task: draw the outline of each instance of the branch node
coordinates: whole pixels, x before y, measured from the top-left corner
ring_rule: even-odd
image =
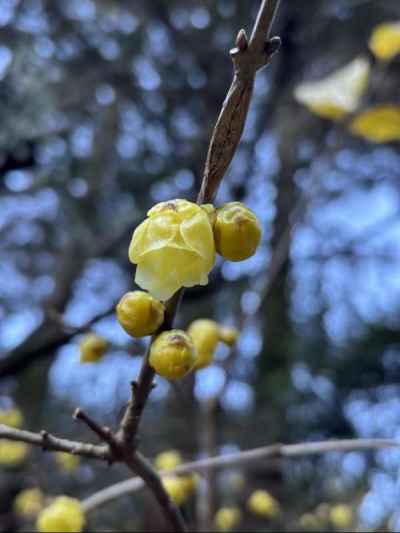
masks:
[[[280,50],[282,43],[281,38],[278,36],[273,36],[273,37],[267,40],[265,44],[264,50],[268,57],[271,57]]]
[[[241,29],[238,33],[237,37],[236,38],[235,44],[238,50],[242,52],[246,50],[248,47],[248,40],[247,35],[244,29]]]

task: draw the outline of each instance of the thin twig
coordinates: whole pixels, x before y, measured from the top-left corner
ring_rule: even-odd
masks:
[[[392,439],[348,439],[294,444],[290,445],[278,444],[215,457],[184,464],[171,471],[163,471],[160,475],[184,474],[190,472],[202,473],[211,468],[217,469],[246,464],[255,461],[276,458],[286,458],[315,455],[332,452],[369,451],[391,448],[400,448],[400,441]],[[83,505],[86,512],[90,512],[103,505],[125,495],[136,492],[144,487],[144,482],[138,478],[134,478],[113,485],[102,490],[83,501]]]

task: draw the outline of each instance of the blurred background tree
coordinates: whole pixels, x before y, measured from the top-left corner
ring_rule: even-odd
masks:
[[[231,79],[232,67],[227,53],[239,28],[252,22],[260,2],[189,0],[118,2],[114,0],[0,0],[0,177],[0,385],[2,406],[15,402],[24,413],[27,428],[37,430],[43,427],[70,437],[82,434],[82,427],[70,421],[70,412],[77,404],[114,426],[129,396],[129,383],[139,368],[144,343],[131,341],[116,322],[112,307],[124,291],[133,288],[133,270],[126,257],[132,231],[153,203],[176,197],[194,198],[200,182],[210,133]],[[218,263],[208,287],[189,290],[177,323],[184,328],[195,318],[209,317],[242,330],[234,358],[221,348],[216,363],[173,389],[161,379],[150,400],[142,430],[142,444],[152,456],[167,448],[178,448],[188,459],[213,448],[219,452],[271,443],[338,437],[397,437],[400,418],[399,308],[400,156],[398,143],[374,144],[351,134],[345,125],[316,117],[293,98],[300,82],[320,79],[359,56],[368,57],[373,69],[366,104],[399,103],[400,56],[385,64],[374,58],[367,44],[377,23],[400,20],[399,0],[308,0],[283,0],[275,29],[283,38],[282,49],[270,68],[260,73],[242,143],[219,192],[218,203],[234,199],[246,202],[257,214],[264,226],[263,243],[256,256],[244,263]],[[316,511],[319,504],[350,503],[354,514],[352,527],[397,531],[400,527],[399,451],[368,453],[327,454],[322,458],[260,463],[245,471],[227,471],[210,481],[217,484],[212,506],[238,505],[244,511],[239,530],[333,529],[341,526]],[[20,490],[38,482],[46,494],[70,493],[82,497],[125,476],[122,470],[83,463],[71,473],[59,467],[52,456],[33,450],[24,465],[0,470],[0,529],[23,527],[11,509],[13,498]],[[89,524],[97,530],[164,530],[158,514],[145,512],[153,503],[142,496],[128,496],[91,515]],[[83,326],[100,312],[107,315],[93,326],[113,344],[108,356],[97,365],[79,366],[78,339],[68,328]],[[256,488],[268,489],[279,501],[282,512],[275,520],[256,518],[242,505]],[[196,515],[195,504],[184,510],[193,523]]]

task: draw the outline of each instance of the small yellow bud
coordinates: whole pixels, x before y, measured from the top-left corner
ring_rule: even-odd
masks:
[[[69,453],[63,452],[59,452],[55,454],[55,458],[56,462],[60,469],[68,473],[70,473],[78,469],[80,465],[80,457]]]
[[[185,476],[180,476],[180,479],[188,495],[192,495],[196,491],[199,481],[199,477],[198,475],[194,473],[195,474],[183,475]]]
[[[44,505],[44,497],[40,489],[35,488],[33,489],[27,489],[20,492],[15,499],[13,505],[14,510],[17,515],[23,518],[28,519],[36,518],[38,514],[42,509]]]
[[[190,495],[185,484],[180,477],[176,476],[163,477],[162,481],[164,488],[168,494],[171,499],[176,505],[181,506],[187,501]]]
[[[317,516],[311,513],[306,513],[300,517],[299,523],[301,528],[305,531],[321,531],[321,523]]]
[[[192,339],[197,352],[197,356],[195,365],[195,369],[200,369],[206,367],[212,362],[217,344],[219,340],[219,328],[217,323],[211,320],[205,319],[197,319],[188,327],[188,333]]]
[[[280,513],[280,506],[277,500],[266,491],[264,490],[255,490],[250,497],[247,503],[248,509],[255,514],[264,517],[269,518],[273,518],[277,517]]]
[[[156,456],[155,461],[155,465],[158,470],[173,470],[182,463],[182,457],[180,452],[173,450],[163,452]]]
[[[147,290],[156,297],[163,301],[169,298],[182,287],[192,287],[196,285],[206,285],[208,281],[208,275],[215,263],[215,247],[212,229],[208,212],[198,205],[186,200],[179,199],[171,201],[159,203],[148,212],[148,218],[137,227],[133,235],[129,250],[129,260],[137,265],[135,281],[142,288]]]
[[[247,259],[254,255],[261,239],[261,227],[255,214],[240,202],[230,202],[217,210],[217,218],[214,228],[214,233],[216,248],[217,252],[226,259],[237,262]]]
[[[0,465],[9,466],[17,466],[24,462],[27,456],[29,451],[29,447],[27,444],[20,442],[15,442],[7,440],[0,440]]]
[[[148,293],[141,291],[133,291],[125,294],[118,304],[116,309],[118,321],[128,334],[134,337],[142,337],[150,335],[156,332],[161,325],[164,319],[165,308],[163,304]]]
[[[349,528],[352,523],[353,519],[353,513],[352,509],[349,505],[343,504],[338,504],[340,505],[333,506],[330,512],[330,518],[331,522],[336,528],[341,529],[345,529]]]
[[[108,347],[108,341],[104,338],[98,335],[92,333],[86,335],[82,340],[80,344],[80,363],[89,363],[98,362],[102,358],[106,351]]]
[[[85,525],[85,516],[80,501],[73,498],[63,496],[55,499],[53,503],[42,511],[39,515],[37,521],[37,528],[40,533],[78,533],[82,532]]]
[[[21,428],[23,424],[23,417],[22,413],[19,409],[15,408],[11,408],[7,409],[0,409],[0,424],[4,424],[11,427],[16,428]]]
[[[191,339],[184,331],[178,330],[171,330],[160,334],[155,340],[151,347],[149,361],[150,366],[162,377],[172,380],[184,377],[194,366],[196,359],[196,352],[195,347]]]
[[[219,531],[224,532],[232,531],[240,522],[242,514],[239,508],[233,507],[223,507],[216,513],[214,521],[216,529]]]
[[[394,22],[384,23],[377,26],[374,29],[369,42],[369,47],[373,54],[379,59],[383,61],[390,61],[398,55],[400,54],[400,22]]]
[[[238,330],[234,328],[228,327],[220,327],[219,332],[219,340],[228,346],[231,347],[235,345],[238,339],[240,334]]]

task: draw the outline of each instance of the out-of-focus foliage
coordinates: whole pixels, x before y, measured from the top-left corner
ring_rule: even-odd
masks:
[[[161,378],[151,396],[142,425],[140,448],[151,458],[168,449],[177,449],[185,460],[203,456],[210,447],[206,410],[217,396],[214,451],[224,453],[271,443],[342,437],[397,437],[400,420],[399,309],[400,156],[398,141],[372,143],[352,133],[347,123],[366,110],[399,105],[400,67],[398,54],[383,62],[370,51],[370,38],[377,26],[400,21],[399,0],[282,0],[275,31],[282,36],[283,46],[269,68],[259,74],[243,140],[219,192],[216,205],[241,200],[256,213],[264,232],[256,255],[241,264],[218,259],[207,286],[188,290],[176,326],[184,330],[196,319],[206,317],[241,331],[234,349],[219,343],[213,364],[185,378],[175,388]],[[70,415],[77,404],[114,429],[130,394],[130,382],[137,376],[146,342],[126,335],[115,318],[114,307],[123,294],[134,289],[134,266],[127,261],[131,235],[153,204],[179,197],[194,201],[202,175],[209,137],[232,77],[232,68],[228,52],[240,27],[251,28],[260,0],[152,0],[144,3],[101,0],[0,0],[0,409],[21,408],[28,430],[46,429],[67,437],[93,439]],[[396,531],[400,527],[398,474],[400,455],[396,449],[369,453],[330,454],[320,457],[259,463],[217,472],[214,509],[238,507],[243,515],[237,530],[276,531],[335,529],[330,512],[336,505],[350,505],[353,529]],[[32,529],[34,523],[16,515],[12,503],[22,490],[39,485],[44,495],[67,494],[79,499],[128,476],[125,469],[82,461],[79,469],[68,472],[58,466],[52,455],[33,448],[20,464],[0,466],[0,530]],[[355,111],[341,121],[323,120],[295,100],[295,89],[306,82],[311,88],[360,56],[371,65],[368,85]],[[151,498],[143,492],[105,505],[87,516],[89,530],[164,531],[166,526]],[[107,339],[110,349],[96,365],[79,365],[79,337],[46,351],[42,348],[58,338],[62,320],[68,327],[80,326],[107,309],[114,311],[93,326],[93,332]],[[251,514],[246,503],[254,490],[266,490],[279,504],[281,513],[272,520]],[[201,523],[205,481],[201,481],[182,509],[191,526]],[[381,119],[373,134],[387,126]],[[277,256],[285,259],[279,270]]]

